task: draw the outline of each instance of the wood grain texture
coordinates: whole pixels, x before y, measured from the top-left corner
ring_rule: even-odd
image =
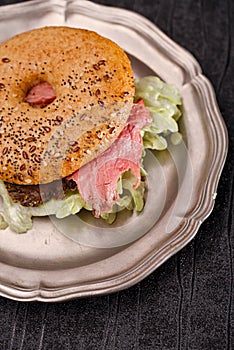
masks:
[[[81,299],[59,304],[21,303],[0,297],[0,349],[47,350],[55,349],[68,350],[72,349],[85,350],[108,349],[161,350],[222,350],[230,350],[234,348],[234,310],[233,306],[234,288],[233,282],[234,260],[233,192],[234,164],[234,82],[234,2],[230,0],[217,0],[213,1],[201,0],[119,0],[118,6],[139,12],[151,20],[175,41],[190,51],[198,60],[204,73],[211,81],[217,94],[218,103],[228,129],[230,146],[226,164],[219,185],[215,208],[209,218],[204,222],[194,240],[143,281],[128,289],[108,296]],[[103,0],[94,2],[111,6],[115,5],[116,1]],[[0,0],[0,4],[14,3],[16,1]]]

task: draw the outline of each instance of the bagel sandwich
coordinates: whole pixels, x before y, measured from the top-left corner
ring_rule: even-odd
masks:
[[[0,217],[0,228],[9,225],[15,232],[25,232],[32,227],[32,217],[52,214],[59,218],[78,213],[83,208],[91,210],[96,218],[101,217],[113,221],[117,212],[123,208],[142,210],[143,206],[144,182],[142,176],[146,174],[142,169],[142,155],[144,154],[143,129],[149,134],[153,119],[142,98],[136,95],[134,78],[130,60],[122,48],[112,41],[92,31],[68,27],[53,26],[36,29],[16,35],[0,44],[0,192],[3,202],[4,213]]]

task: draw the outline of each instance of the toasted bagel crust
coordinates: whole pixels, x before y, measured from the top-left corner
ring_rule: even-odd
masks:
[[[109,147],[124,127],[132,106],[134,94],[134,83],[132,70],[128,57],[118,45],[94,32],[81,29],[65,27],[45,27],[20,34],[0,44],[0,152],[1,156],[0,167],[0,179],[12,183],[27,185],[49,183],[62,177],[68,176]],[[34,86],[43,82],[48,82],[54,89],[56,98],[53,102],[42,108],[37,108],[24,101],[28,91]]]

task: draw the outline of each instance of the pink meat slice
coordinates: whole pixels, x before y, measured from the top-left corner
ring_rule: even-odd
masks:
[[[53,102],[56,97],[56,95],[52,85],[47,82],[43,82],[36,85],[30,89],[25,99],[25,102],[27,102],[37,108],[45,106],[52,102]]]
[[[142,155],[142,151],[143,145],[140,130],[145,126],[151,124],[152,118],[141,99],[139,102],[133,105],[127,124],[113,144],[102,154],[98,157],[85,165],[69,177],[69,179],[73,179],[76,183],[80,194],[83,200],[87,203],[92,206],[95,217],[99,217],[101,213],[111,212],[114,203],[119,197],[116,187],[120,175],[130,169],[136,175],[136,181],[135,188],[139,185],[141,179],[140,172],[140,162]]]

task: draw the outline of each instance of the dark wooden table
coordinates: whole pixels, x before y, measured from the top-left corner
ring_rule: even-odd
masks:
[[[9,300],[0,296],[0,350],[19,349],[23,350],[44,349],[66,350],[75,349],[79,350],[88,349],[132,349],[173,350],[177,349],[210,350],[230,350],[234,348],[234,311],[233,307],[234,291],[233,273],[234,269],[233,182],[234,156],[234,0],[120,0],[116,2],[112,0],[94,1],[111,6],[116,5],[136,11],[147,17],[175,41],[190,51],[198,60],[204,73],[211,81],[215,89],[219,106],[229,132],[229,152],[219,185],[215,207],[211,215],[202,225],[193,241],[143,281],[127,290],[110,295],[76,300],[57,304],[25,303]],[[0,5],[17,2],[9,0],[0,0]]]

